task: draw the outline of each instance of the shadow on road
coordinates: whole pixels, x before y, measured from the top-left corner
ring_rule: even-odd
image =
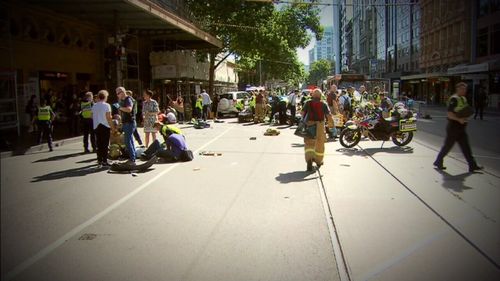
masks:
[[[50,173],[45,175],[39,176],[34,177],[32,181],[30,182],[38,182],[52,180],[56,180],[64,178],[79,177],[107,170],[109,168],[105,167],[98,168],[96,163],[91,165],[65,170]]]
[[[377,153],[382,152],[394,154],[409,154],[413,153],[413,149],[414,148],[405,146],[406,147],[393,146],[395,147],[381,148],[368,148],[364,149],[352,148],[340,148],[335,151],[342,153],[347,156],[362,156],[367,157],[367,154],[371,156],[372,156]]]
[[[313,177],[307,177],[315,173],[315,171],[293,171],[295,172],[284,173],[280,173],[275,179],[281,183],[285,184],[287,183],[296,182],[300,182],[314,180],[318,177],[317,176]]]
[[[62,155],[53,156],[48,158],[40,159],[33,162],[34,163],[44,162],[55,161],[66,159],[83,155],[87,154],[83,152],[76,152],[78,153],[74,153]]]
[[[447,189],[452,190],[452,191],[461,193],[465,190],[469,190],[473,188],[472,187],[466,186],[465,183],[466,178],[473,174],[468,172],[456,175],[452,175],[447,172],[444,170],[435,169],[443,176],[443,181],[442,186]]]

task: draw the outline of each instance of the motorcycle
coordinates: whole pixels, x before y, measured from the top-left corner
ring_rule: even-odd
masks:
[[[355,118],[346,122],[345,127],[341,132],[339,137],[341,145],[347,148],[351,148],[355,146],[359,143],[363,136],[368,138],[373,141],[387,141],[391,139],[393,143],[399,146],[404,146],[410,143],[413,137],[413,133],[417,130],[416,115],[409,111],[404,113],[404,115],[396,114],[394,116],[387,118],[383,118],[381,112],[377,112]]]

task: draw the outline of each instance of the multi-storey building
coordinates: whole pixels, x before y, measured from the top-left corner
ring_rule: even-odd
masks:
[[[342,72],[349,71],[351,66],[352,60],[353,38],[352,30],[353,20],[353,0],[343,0],[340,4],[340,25],[341,29],[340,36],[338,39],[340,43],[340,61],[341,65],[340,67]]]
[[[421,99],[431,103],[440,104],[445,103],[454,89],[453,85],[461,78],[453,73],[449,73],[448,69],[458,65],[470,62],[471,58],[471,24],[472,20],[471,15],[471,1],[463,0],[449,1],[427,0],[420,0],[421,15],[420,28],[420,38],[418,47],[420,48],[418,65],[421,71],[421,74],[403,76],[402,79],[405,83],[403,90],[411,94],[417,99]]]
[[[327,26],[324,30],[323,36],[322,40],[316,41],[314,48],[309,51],[309,62],[310,66],[313,62],[324,59],[334,62],[333,41],[333,26]]]

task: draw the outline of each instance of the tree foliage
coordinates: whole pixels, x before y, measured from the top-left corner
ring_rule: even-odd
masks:
[[[218,52],[230,52],[235,55],[242,70],[255,75],[261,68],[263,75],[263,80],[274,78],[291,81],[303,79],[304,75],[303,65],[299,62],[296,53],[296,48],[304,48],[309,44],[311,37],[309,33],[313,33],[317,39],[321,39],[323,30],[319,22],[319,10],[312,5],[302,4],[294,4],[278,7],[271,3],[253,2],[242,0],[187,0],[189,8],[207,31],[217,36],[223,43],[223,49]]]
[[[323,80],[327,78],[327,76],[331,74],[332,66],[331,62],[328,60],[323,59],[313,62],[310,67],[308,79],[307,80],[309,84],[313,85],[317,85]]]

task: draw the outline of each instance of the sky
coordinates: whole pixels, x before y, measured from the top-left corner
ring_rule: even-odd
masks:
[[[332,26],[333,24],[333,6],[319,6],[321,10],[320,17],[320,21],[323,26]],[[304,65],[309,65],[309,62],[308,51],[314,47],[315,41],[314,36],[310,35],[313,37],[309,45],[304,49],[297,49],[297,52],[299,59],[300,62],[304,63]]]

